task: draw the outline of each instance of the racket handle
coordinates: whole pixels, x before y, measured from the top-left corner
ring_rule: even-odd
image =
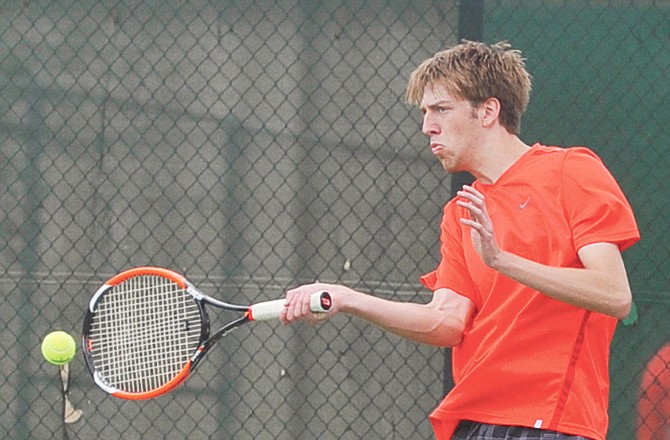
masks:
[[[281,313],[284,308],[286,300],[284,299],[277,300],[269,301],[254,304],[249,307],[248,318],[255,321],[260,321],[276,319],[280,317]],[[325,291],[320,291],[312,294],[310,298],[310,308],[313,313],[325,313],[331,308],[331,298],[329,293]]]

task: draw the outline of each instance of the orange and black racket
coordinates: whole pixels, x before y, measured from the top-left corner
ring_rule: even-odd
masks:
[[[229,331],[249,322],[278,319],[284,306],[285,298],[246,306],[226,303],[205,295],[183,276],[170,270],[156,267],[138,267],[119,273],[98,289],[91,299],[84,319],[82,344],[85,360],[96,384],[106,392],[120,398],[137,400],[153,398],[169,391],[186,379],[195,366],[219,339]],[[210,335],[210,320],[205,306],[212,306],[242,314]],[[329,293],[321,291],[312,295],[310,309],[316,313],[326,313],[331,305]]]

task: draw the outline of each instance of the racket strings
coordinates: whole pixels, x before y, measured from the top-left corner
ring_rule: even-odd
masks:
[[[127,392],[138,393],[157,389],[168,383],[183,370],[199,344],[201,331],[201,320],[199,307],[191,295],[171,280],[155,275],[144,275],[131,278],[114,287],[102,297],[98,304],[91,328],[90,338],[93,342],[91,353],[96,369],[110,386]]]

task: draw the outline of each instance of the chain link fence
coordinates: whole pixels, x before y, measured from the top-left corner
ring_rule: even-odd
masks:
[[[92,0],[12,1],[0,1],[0,279],[2,337],[0,438],[49,439],[64,436],[81,439],[432,439],[427,415],[450,386],[448,352],[407,342],[355,319],[341,316],[316,327],[258,323],[225,337],[187,382],[169,395],[150,401],[129,402],[111,398],[95,387],[79,355],[70,364],[69,399],[83,414],[75,423],[62,423],[59,370],[40,359],[41,337],[57,328],[78,335],[88,298],[111,274],[136,265],[159,265],[183,272],[207,293],[241,304],[282,296],[287,288],[311,281],[340,282],[394,300],[427,302],[431,294],[420,287],[417,278],[437,265],[440,211],[452,192],[452,180],[434,160],[419,129],[420,113],[403,102],[407,76],[420,61],[463,37],[510,41],[524,52],[536,84],[521,136],[525,141],[561,145],[586,144],[599,153],[617,177],[637,213],[644,239],[626,255],[638,314],[618,329],[613,347],[610,439],[634,439],[637,422],[651,426],[650,411],[637,416],[640,385],[649,360],[670,338],[667,263],[670,245],[667,232],[670,162],[668,158],[670,2],[664,1],[374,1]]]

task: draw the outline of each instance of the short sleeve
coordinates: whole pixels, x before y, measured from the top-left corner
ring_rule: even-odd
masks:
[[[471,279],[464,255],[463,248],[462,230],[459,219],[461,215],[453,199],[445,206],[442,219],[440,239],[441,243],[441,260],[437,269],[422,276],[421,281],[423,285],[434,291],[441,288],[446,288],[466,297],[476,303],[476,289]]]
[[[568,149],[563,166],[563,194],[567,219],[570,225],[574,245],[577,250],[589,244],[600,242],[605,242],[617,244],[622,252],[639,240],[640,236],[632,209],[623,192],[614,178],[597,155],[588,149],[580,147],[575,147]]]

